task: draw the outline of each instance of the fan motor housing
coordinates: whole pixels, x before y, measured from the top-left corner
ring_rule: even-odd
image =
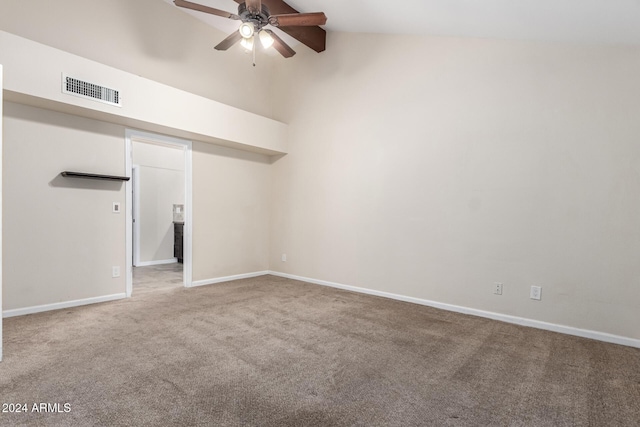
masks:
[[[242,22],[249,22],[253,23],[256,30],[260,30],[261,28],[265,26],[269,23],[269,19],[270,13],[268,7],[262,3],[260,14],[253,14],[246,9],[246,3],[241,3],[238,7],[238,14]]]

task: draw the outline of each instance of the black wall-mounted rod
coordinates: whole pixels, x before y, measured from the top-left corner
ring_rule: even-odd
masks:
[[[94,174],[78,172],[64,171],[60,174],[64,177],[67,177],[89,179],[103,180],[118,181],[127,181],[131,178],[128,177],[109,175]]]

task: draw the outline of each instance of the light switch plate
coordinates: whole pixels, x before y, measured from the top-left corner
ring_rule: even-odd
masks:
[[[503,284],[499,282],[495,282],[494,285],[494,289],[493,293],[496,295],[502,295],[503,291]]]
[[[119,202],[113,202],[113,208],[112,212],[115,213],[120,213],[120,209],[121,207]]]

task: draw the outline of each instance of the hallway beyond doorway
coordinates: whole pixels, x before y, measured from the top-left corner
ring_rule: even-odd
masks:
[[[138,294],[151,291],[171,289],[184,286],[183,277],[183,264],[179,263],[166,264],[138,267],[133,267],[133,293]]]

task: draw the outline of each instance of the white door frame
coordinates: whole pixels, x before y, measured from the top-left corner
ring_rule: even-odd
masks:
[[[140,265],[140,225],[139,221],[140,203],[140,182],[139,165],[132,165],[132,174],[131,178],[132,182],[132,225],[133,239],[132,237],[133,247],[133,267]]]
[[[192,141],[131,129],[125,129],[125,168],[126,176],[131,178],[133,169],[132,144],[133,140],[145,142],[175,146],[184,149],[185,173],[185,216],[183,250],[184,250],[183,281],[185,287],[190,287],[192,283],[192,162]],[[132,194],[132,184],[131,179],[125,183],[126,199],[126,257],[127,261],[126,282],[126,296],[131,298],[133,285],[133,232],[132,227],[133,223],[132,208],[133,199]]]

